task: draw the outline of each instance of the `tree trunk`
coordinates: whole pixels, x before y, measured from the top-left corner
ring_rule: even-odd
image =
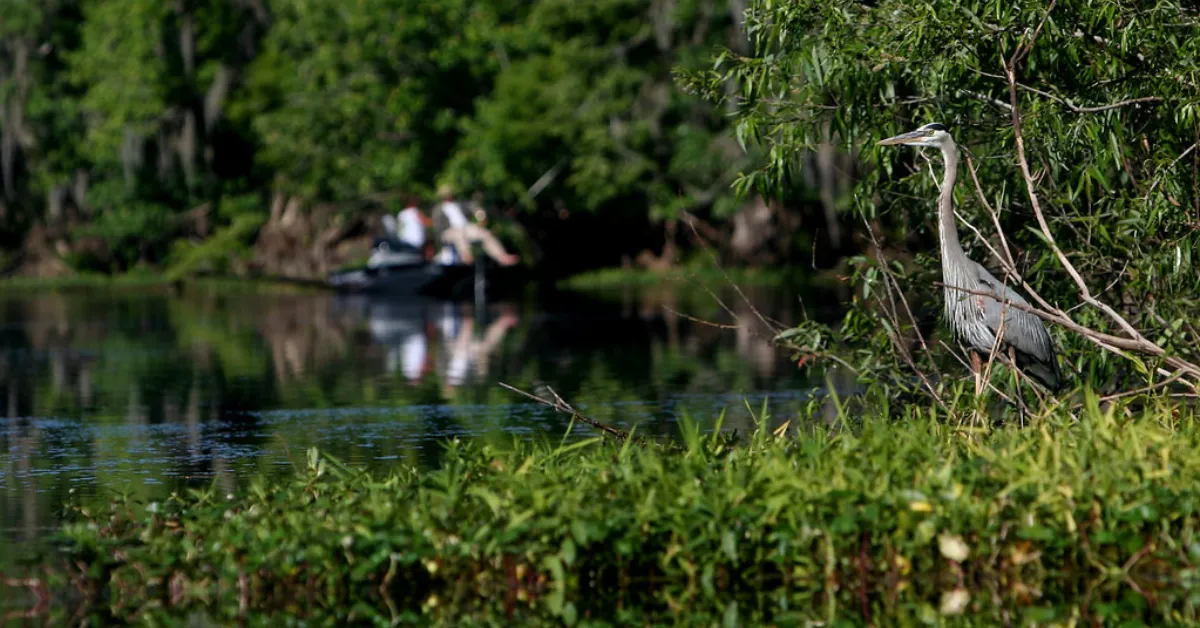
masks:
[[[730,0],[730,11],[733,19],[734,25],[733,33],[731,38],[730,47],[739,54],[743,55],[747,54],[749,47],[749,42],[745,30],[745,16],[747,9],[746,0]]]
[[[142,163],[141,141],[130,124],[125,124],[121,152],[121,158],[126,186],[131,190],[135,187],[137,172]]]
[[[179,31],[179,42],[180,52],[184,68],[185,76],[190,79],[194,75],[195,61],[195,52],[196,48],[193,19],[191,14],[181,2],[178,11],[181,13]]]
[[[198,142],[198,132],[195,113],[189,109],[183,113],[183,126],[176,144],[182,167],[186,186],[190,190],[195,187],[196,175],[196,150]]]
[[[733,218],[733,234],[730,241],[730,246],[735,260],[740,263],[752,263],[760,260],[766,243],[771,239],[773,231],[771,224],[773,211],[762,196],[756,194]]]
[[[46,217],[47,224],[53,225],[59,223],[63,217],[63,209],[67,195],[67,189],[60,185],[52,185],[46,196]]]
[[[16,140],[15,133],[10,124],[7,115],[2,115],[0,119],[0,178],[3,184],[4,199],[15,200],[15,176],[14,172],[16,151]]]
[[[225,65],[219,66],[205,97],[203,119],[205,129],[209,134],[221,115],[224,103],[232,86],[233,74]]]
[[[835,251],[840,250],[841,246],[841,230],[836,207],[837,191],[836,168],[836,153],[832,141],[832,129],[830,123],[826,122],[823,126],[822,141],[818,148],[816,159],[819,193],[829,237],[830,244]]]
[[[6,42],[13,55],[13,64],[11,74],[0,74],[0,84],[11,81],[13,90],[9,95],[6,103],[0,103],[0,180],[3,186],[3,194],[9,201],[16,200],[16,167],[19,148],[31,146],[34,138],[25,127],[25,104],[29,87],[28,64],[29,43],[23,39],[13,38]]]
[[[87,170],[83,168],[76,169],[74,183],[72,189],[72,196],[75,204],[81,214],[85,215],[89,213],[89,207],[87,198],[89,183],[89,174]]]

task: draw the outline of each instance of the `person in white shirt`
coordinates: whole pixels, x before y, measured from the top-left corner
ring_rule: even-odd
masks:
[[[426,226],[430,220],[418,209],[416,198],[410,198],[406,208],[397,214],[398,226],[396,237],[401,241],[411,246],[415,249],[420,250],[426,245]]]
[[[487,255],[503,266],[510,266],[517,263],[518,257],[507,252],[497,238],[486,229],[469,221],[459,204],[454,201],[451,189],[447,186],[441,186],[438,191],[443,200],[439,208],[447,223],[447,227],[441,234],[441,240],[445,243],[454,246],[463,262],[467,264],[473,264],[472,243],[481,242]]]

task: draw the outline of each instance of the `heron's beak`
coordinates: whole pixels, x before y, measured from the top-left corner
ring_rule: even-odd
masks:
[[[927,136],[927,132],[920,130],[916,130],[898,135],[882,140],[877,143],[880,145],[893,145],[908,144],[924,138]]]

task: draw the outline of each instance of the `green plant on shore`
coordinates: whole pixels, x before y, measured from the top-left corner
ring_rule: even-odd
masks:
[[[136,291],[162,291],[170,289],[180,289],[199,292],[219,292],[223,294],[256,293],[270,293],[291,294],[323,290],[313,286],[272,279],[247,279],[212,277],[193,278],[182,284],[179,279],[161,273],[145,271],[116,275],[85,273],[57,278],[37,278],[15,277],[0,279],[0,294],[35,291],[57,292],[62,291],[98,291],[113,292]]]
[[[231,264],[249,256],[251,244],[259,229],[265,221],[265,217],[257,214],[249,213],[235,216],[230,225],[219,228],[208,238],[198,243],[180,240],[174,243],[168,261],[167,278],[171,280],[186,278],[197,274],[220,275],[233,275]]]
[[[981,430],[932,408],[909,406],[848,423],[800,429],[764,424],[745,441],[684,426],[680,444],[621,444],[595,439],[498,447],[455,441],[448,443],[442,468],[424,474],[403,466],[383,477],[364,473],[312,450],[293,481],[256,483],[237,495],[199,490],[145,506],[119,500],[97,511],[78,507],[62,535],[67,558],[58,582],[85,595],[85,614],[119,620],[205,615],[218,623],[285,615],[335,622],[499,621],[589,623],[660,622],[683,613],[694,621],[794,624],[808,622],[930,621],[964,625],[1124,620],[1196,622],[1195,565],[1200,556],[1200,425],[1194,410],[1142,398],[1137,409],[1121,400],[1103,410],[1093,394],[1082,409],[1059,411],[1025,429]]]
[[[609,268],[581,273],[560,281],[559,285],[569,289],[585,291],[634,286],[656,286],[675,282],[696,281],[706,285],[714,285],[730,281],[741,286],[781,287],[800,284],[806,279],[802,273],[792,268],[771,269],[767,268],[737,268],[723,269],[710,264],[696,263],[659,270],[638,268]]]

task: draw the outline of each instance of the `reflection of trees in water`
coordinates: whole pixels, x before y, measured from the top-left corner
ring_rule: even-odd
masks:
[[[495,306],[485,320],[476,321],[469,305],[390,306],[384,302],[347,307],[328,294],[264,298],[210,295],[171,299],[158,295],[106,299],[50,294],[5,303],[13,329],[3,342],[8,351],[0,369],[29,373],[17,379],[23,392],[8,403],[24,399],[30,414],[79,416],[87,411],[150,422],[177,419],[181,407],[250,410],[273,407],[304,407],[358,403],[370,386],[374,397],[402,403],[417,387],[410,385],[433,379],[444,397],[460,397],[455,388],[491,387],[499,377],[556,380],[565,392],[577,392],[588,379],[602,392],[644,398],[649,391],[683,386],[685,390],[711,388],[732,375],[739,386],[754,387],[779,375],[780,357],[751,309],[739,299],[726,300],[738,318],[749,325],[732,330],[690,320],[693,310],[670,289],[638,295],[635,310],[593,305],[554,317],[520,316],[513,304]],[[695,316],[729,325],[731,317],[714,307]],[[33,370],[11,362],[38,356]],[[791,316],[774,306],[772,314],[786,320]],[[14,358],[15,349],[29,355]]]
[[[5,512],[21,512],[20,521],[0,520],[0,526],[20,525],[19,535],[25,540],[31,540],[38,535],[41,522],[39,514],[36,486],[31,482],[22,485],[14,481],[14,477],[29,477],[34,470],[34,456],[41,447],[41,432],[34,426],[10,413],[7,416],[10,422],[8,430],[11,435],[8,445],[9,459],[5,469],[6,485],[0,502]],[[1,536],[0,543],[4,543]]]
[[[740,293],[731,289],[715,290],[681,280],[667,283],[652,291],[628,288],[622,294],[623,312],[627,317],[634,313],[644,321],[662,317],[666,325],[666,338],[669,351],[682,350],[691,355],[699,355],[715,345],[727,346],[731,336],[734,340],[732,347],[739,358],[753,368],[759,379],[768,379],[776,374],[780,364],[780,353],[770,342],[775,333],[760,318],[764,318],[776,325],[780,321],[795,323],[794,305],[798,303],[797,297],[789,291],[755,286],[741,288]],[[690,324],[682,336],[684,344],[681,348],[681,324]]]
[[[211,380],[214,362],[201,343],[175,346],[181,338],[165,297],[154,295],[126,295],[119,298],[50,293],[3,301],[8,334],[0,340],[0,374],[8,384],[2,392],[9,416],[29,417],[12,420],[0,436],[0,451],[10,452],[2,510],[24,515],[26,534],[53,521],[52,513],[67,502],[72,474],[47,475],[45,471],[67,467],[101,485],[116,479],[110,490],[132,490],[134,496],[152,491],[143,484],[143,471],[162,481],[194,479],[206,484],[222,463],[221,454],[204,445],[202,423],[222,416],[219,393]],[[176,425],[182,428],[150,433],[147,428],[160,425]],[[25,495],[19,507],[8,500],[16,491]],[[0,523],[12,524],[6,516]]]
[[[293,381],[306,379],[312,370],[324,364],[337,361],[344,357],[349,346],[348,333],[354,323],[340,316],[323,302],[309,297],[299,297],[263,304],[264,310],[250,323],[260,331],[264,345],[268,347],[275,370],[276,381],[281,388]]]
[[[557,431],[565,428],[567,418],[535,416],[494,383],[499,380],[524,386],[541,379],[603,421],[624,421],[640,412],[652,414],[676,393],[710,394],[784,385],[792,373],[766,339],[769,335],[716,327],[690,320],[690,316],[729,324],[730,316],[711,304],[700,307],[668,289],[610,302],[545,303],[540,312],[497,303],[480,319],[469,305],[392,303],[315,294],[280,296],[194,294],[172,297],[161,294],[102,295],[46,294],[0,300],[5,325],[0,334],[0,407],[10,416],[58,417],[66,423],[46,430],[29,420],[0,430],[0,455],[6,455],[0,489],[1,525],[37,536],[68,496],[70,474],[31,476],[32,471],[70,467],[95,476],[94,483],[152,500],[175,483],[208,485],[215,476],[223,490],[232,490],[247,467],[265,470],[255,458],[283,458],[285,446],[298,461],[307,445],[315,442],[352,461],[394,454],[432,466],[442,453],[427,437],[435,434],[484,433],[493,441],[511,438],[498,429],[514,425]],[[265,419],[253,411],[294,408],[406,406],[425,403],[438,410],[379,419],[401,423],[370,444],[362,443],[335,413],[314,412],[299,419]],[[659,433],[675,433],[676,426],[660,413],[647,427]],[[790,322],[788,309],[766,299],[763,312]],[[745,303],[726,301],[742,321],[755,320]],[[503,407],[489,415],[479,407]],[[166,483],[146,486],[145,477]]]

